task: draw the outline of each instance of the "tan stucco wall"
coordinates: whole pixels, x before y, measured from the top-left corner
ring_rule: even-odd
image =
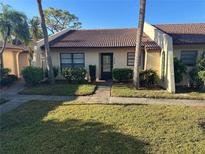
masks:
[[[205,53],[205,43],[204,45],[202,44],[200,45],[175,45],[174,48],[174,57],[177,57],[179,60],[181,57],[181,51],[186,50],[186,51],[190,51],[194,50],[198,51],[197,58],[198,60],[202,55],[204,51]],[[184,79],[181,83],[177,84],[178,85],[189,85],[189,79],[187,74],[186,76],[185,74]],[[187,72],[188,72],[194,68],[189,66],[187,68]]]
[[[18,77],[20,77],[20,72],[23,66],[28,66],[28,59],[26,58],[28,55],[27,53],[23,53],[22,55],[21,51],[22,53],[22,50],[16,49],[5,49],[4,53],[3,54],[3,58],[4,68],[8,68],[11,69],[11,74],[15,74]]]
[[[171,37],[165,33],[161,31],[153,26],[149,24],[145,23],[144,28],[144,33],[145,33],[160,46],[162,50],[161,53],[161,55],[163,51],[165,54],[165,59],[164,76],[164,81],[160,84],[170,92],[174,93],[175,91],[175,86],[174,71],[173,54],[173,41]],[[163,71],[161,69],[161,75],[160,75],[162,78],[162,73]],[[162,59],[160,61],[161,64],[159,65],[162,65]],[[160,67],[163,68],[162,66]]]
[[[52,61],[54,66],[59,68],[60,70],[60,53],[84,53],[85,55],[85,67],[87,70],[88,72],[89,65],[96,65],[97,78],[99,79],[100,77],[100,70],[101,66],[100,61],[100,54],[103,53],[113,53],[113,68],[132,68],[131,66],[127,66],[127,52],[134,52],[135,49],[133,48],[94,48],[78,48],[80,49],[74,48],[66,48],[68,49],[63,48],[59,49],[51,49],[51,53]]]
[[[161,51],[157,50],[149,50],[151,51],[147,51],[145,55],[145,69],[151,69],[157,72],[157,73],[160,77],[160,63]]]
[[[25,52],[21,52],[23,53],[19,53],[19,76],[21,76],[21,73],[22,69],[26,67],[27,66],[29,66],[29,54]]]
[[[89,65],[96,65],[96,72],[97,79],[100,79],[101,73],[101,66],[100,61],[101,63],[100,54],[103,53],[113,53],[113,68],[133,68],[133,66],[127,66],[127,53],[130,52],[135,52],[135,48],[134,47],[132,48],[52,48],[51,50],[51,54],[53,65],[54,66],[60,69],[60,53],[84,53],[85,55],[85,67],[88,72],[89,69]],[[145,65],[146,64],[148,69],[153,69],[157,71],[159,74],[160,70],[160,52],[158,51],[147,51],[149,52],[148,57],[149,60],[146,62],[146,51],[145,54],[145,58],[144,63],[145,64],[141,63],[141,66]],[[44,60],[43,64],[42,66],[42,61],[41,59],[43,51],[39,49],[35,51],[35,52],[34,65],[40,67],[44,66],[45,68],[45,62]],[[150,59],[151,56],[154,56],[154,59]],[[61,78],[60,73],[58,77]],[[143,60],[140,61],[143,62]],[[156,61],[157,59],[157,63]]]
[[[3,60],[4,68],[8,68],[11,69],[11,74],[15,74],[16,75],[18,74],[17,65],[17,61],[16,56],[19,51],[18,50],[10,49],[5,49],[4,53],[3,54]]]

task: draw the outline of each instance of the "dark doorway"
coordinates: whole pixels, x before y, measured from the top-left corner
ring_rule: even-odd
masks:
[[[112,79],[112,75],[113,63],[113,53],[102,53],[101,56],[101,79],[103,80],[107,80]]]

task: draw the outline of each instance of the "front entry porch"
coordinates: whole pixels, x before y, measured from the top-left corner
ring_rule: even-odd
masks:
[[[103,80],[108,80],[112,79],[113,62],[113,53],[102,53],[100,54],[100,58],[101,70],[100,68],[101,72],[101,76],[100,79]]]

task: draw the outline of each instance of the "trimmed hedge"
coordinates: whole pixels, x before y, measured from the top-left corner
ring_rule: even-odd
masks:
[[[85,82],[86,72],[87,71],[83,68],[65,68],[62,73],[64,77],[65,78],[70,82],[76,83],[80,83]]]
[[[120,82],[126,82],[132,80],[133,76],[133,70],[129,68],[115,68],[115,70],[114,68],[112,72],[113,80]]]
[[[25,67],[22,71],[22,74],[25,81],[27,85],[31,85],[31,86],[36,84],[40,84],[39,83],[43,78],[43,72],[42,68],[30,66],[27,66],[29,67]]]

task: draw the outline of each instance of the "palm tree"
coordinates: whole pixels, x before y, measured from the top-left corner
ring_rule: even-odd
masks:
[[[37,41],[43,37],[42,31],[40,27],[40,21],[39,17],[34,16],[29,22],[29,27],[31,38],[32,38],[30,42],[29,43],[28,47],[29,51],[29,62],[31,66],[31,62],[33,58],[34,49],[34,45],[35,46],[37,45]]]
[[[48,34],[45,22],[44,12],[43,12],[41,0],[37,0],[38,7],[41,20],[41,25],[44,37],[45,54],[47,61],[46,66],[47,64],[48,76],[48,77],[52,84],[54,84],[55,83],[53,71],[52,59],[51,58],[49,45],[48,40]]]
[[[40,39],[43,37],[42,31],[40,27],[40,21],[39,17],[35,16],[29,21],[30,29],[30,33],[32,37],[33,42],[35,43]]]
[[[141,55],[141,43],[143,34],[144,24],[145,14],[146,0],[140,0],[140,7],[138,26],[136,40],[135,56],[134,67],[134,72],[133,79],[133,83],[136,88],[139,88],[140,85],[139,80],[139,73],[140,69],[139,66]]]
[[[1,68],[3,68],[3,53],[6,46],[6,43],[13,38],[17,39],[26,44],[28,43],[29,39],[29,29],[27,21],[27,16],[22,13],[12,9],[10,6],[6,5],[0,4],[0,11],[1,9],[0,16],[0,35],[1,39],[3,42],[2,48],[1,48],[0,52]]]

